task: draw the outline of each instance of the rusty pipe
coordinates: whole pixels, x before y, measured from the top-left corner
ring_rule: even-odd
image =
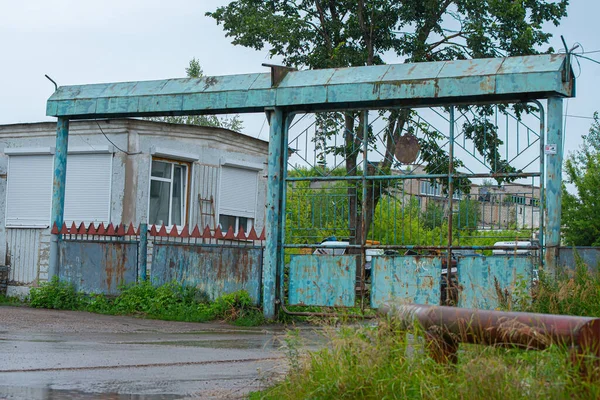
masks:
[[[514,346],[529,349],[543,349],[553,344],[576,348],[578,352],[600,356],[600,318],[516,312],[505,312],[451,307],[410,304],[406,305],[390,305],[386,304],[379,309],[379,313],[399,321],[403,326],[408,327],[418,323],[430,337],[433,336],[453,348],[459,343],[469,343],[487,345]]]

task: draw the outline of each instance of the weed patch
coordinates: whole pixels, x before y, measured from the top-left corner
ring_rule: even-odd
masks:
[[[576,264],[574,270],[561,270],[555,277],[541,270],[539,280],[533,289],[529,299],[524,295],[516,296],[521,300],[516,311],[524,311],[540,313],[600,317],[600,273],[597,269],[589,270],[586,264],[576,255]]]
[[[568,349],[553,348],[543,351],[528,351],[468,345],[461,345],[457,365],[440,365],[431,359],[426,350],[423,334],[417,330],[405,331],[386,321],[381,321],[377,327],[343,328],[332,333],[329,346],[319,351],[298,354],[295,335],[286,340],[290,369],[288,375],[283,381],[264,391],[252,393],[250,399],[424,399],[514,399],[549,398],[558,399],[597,398],[600,394],[600,384],[586,382],[577,375],[577,369],[568,363]]]
[[[156,287],[149,282],[144,282],[128,286],[122,287],[119,295],[115,297],[108,297],[102,294],[93,294],[89,295],[76,291],[73,285],[54,279],[40,287],[31,289],[29,305],[33,307],[40,308],[75,310],[115,315],[134,315],[149,318],[177,321],[200,322],[219,320],[242,326],[256,326],[265,322],[263,317],[262,310],[254,305],[248,293],[244,291],[240,291],[218,297],[214,302],[210,302],[207,296],[196,289],[173,283],[169,283]]]

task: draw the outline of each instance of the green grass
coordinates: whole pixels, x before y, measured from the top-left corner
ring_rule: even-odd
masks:
[[[193,288],[171,283],[156,287],[147,282],[122,287],[120,295],[111,298],[101,294],[86,294],[76,291],[73,285],[54,279],[36,288],[31,288],[28,304],[32,307],[41,308],[84,311],[114,315],[132,315],[155,319],[192,322],[225,321],[240,326],[256,326],[265,322],[261,309],[255,306],[247,292],[240,291],[222,296],[210,302],[206,295]]]
[[[600,371],[598,366],[590,369],[597,379],[590,379],[580,376],[578,366],[570,363],[570,350],[554,346],[541,352],[461,344],[457,365],[440,365],[429,357],[422,332],[418,329],[408,332],[400,329],[388,321],[380,321],[377,327],[343,328],[331,334],[328,346],[320,351],[302,353],[299,336],[291,334],[285,341],[290,370],[285,379],[264,391],[251,394],[250,399],[497,399],[585,399],[600,398]],[[543,272],[533,290],[528,290],[528,285],[519,284],[514,294],[504,297],[504,308],[517,311],[600,317],[600,272],[589,270],[579,258],[573,270],[560,272],[556,277]]]
[[[600,317],[600,276],[599,267],[590,271],[582,260],[576,255],[576,264],[574,270],[562,271],[555,277],[541,271],[539,281],[532,293],[532,298],[522,310],[531,312],[596,317]]]
[[[261,392],[252,393],[250,399],[470,399],[578,399],[598,398],[600,394],[600,383],[592,383],[579,377],[577,368],[568,363],[568,350],[554,347],[543,351],[527,351],[470,345],[461,345],[457,365],[440,365],[429,357],[422,334],[415,330],[411,335],[386,321],[381,321],[377,327],[344,328],[332,334],[327,347],[315,352],[301,353],[297,334],[286,340],[290,371],[283,381]]]
[[[5,295],[0,294],[0,305],[5,305],[18,306],[23,304],[23,303],[19,298],[15,297],[9,297]]]

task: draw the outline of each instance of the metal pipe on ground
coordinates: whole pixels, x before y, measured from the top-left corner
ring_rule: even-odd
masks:
[[[417,324],[425,331],[429,351],[433,359],[441,363],[457,363],[458,344],[467,343],[492,346],[513,347],[529,350],[541,350],[553,345],[564,346],[570,348],[570,360],[579,367],[582,375],[590,376],[591,371],[597,379],[600,365],[600,318],[516,312],[507,312],[440,306],[410,304],[404,305],[387,304],[379,308],[379,313],[399,322],[404,327],[409,328]],[[591,358],[592,364],[586,361]]]

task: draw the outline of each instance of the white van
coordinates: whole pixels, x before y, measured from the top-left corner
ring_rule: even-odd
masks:
[[[535,245],[532,241],[501,241],[494,244],[495,247],[510,247],[510,249],[494,249],[491,254],[498,255],[506,255],[510,254],[525,255],[529,255],[533,254],[534,250],[532,249],[527,249],[527,247],[531,247]]]

